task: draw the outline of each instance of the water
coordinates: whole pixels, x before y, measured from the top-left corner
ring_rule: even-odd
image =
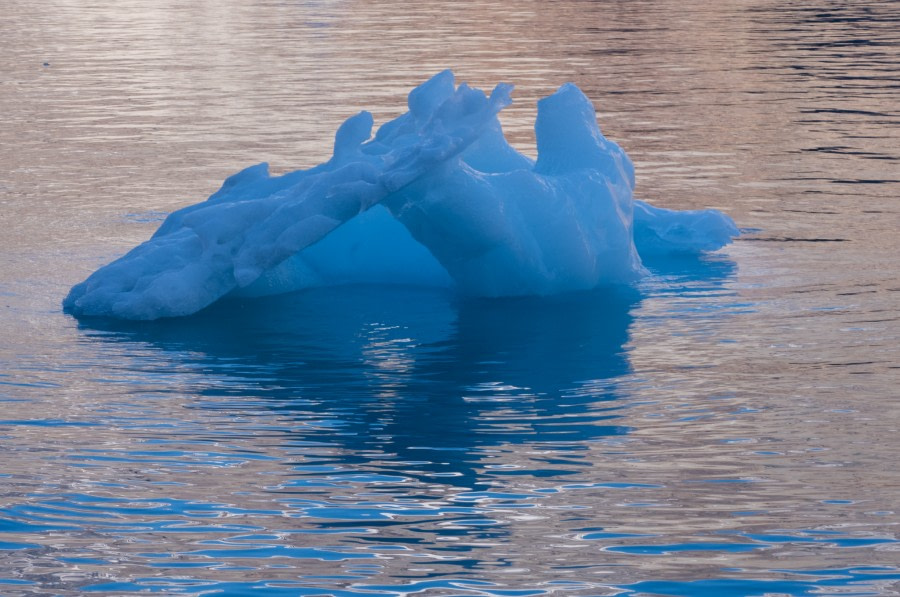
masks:
[[[900,6],[895,2],[668,1],[471,3],[332,2],[100,3],[53,0],[40,6],[8,1],[0,27],[0,218],[0,489],[0,594],[11,595],[135,594],[452,595],[900,595],[900,475],[894,465],[898,444],[898,256]],[[401,112],[406,90],[447,66],[475,85],[516,82],[516,104],[502,116],[510,137],[524,150],[533,149],[534,100],[572,79],[596,102],[604,133],[624,146],[636,162],[639,196],[663,207],[724,209],[749,232],[728,250],[704,260],[649,264],[655,273],[633,294],[590,293],[547,300],[463,301],[442,292],[407,288],[338,288],[219,306],[191,320],[150,324],[79,323],[61,314],[59,302],[72,283],[150,235],[166,212],[207,197],[229,173],[261,160],[284,172],[326,158],[336,124],[359,109],[371,109],[378,123]]]

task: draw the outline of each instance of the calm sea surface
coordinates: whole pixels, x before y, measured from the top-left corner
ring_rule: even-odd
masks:
[[[466,2],[203,0],[197,2],[4,1],[0,28],[0,595],[162,594],[299,595],[900,595],[900,1],[688,0]],[[368,108],[379,123],[404,111],[407,90],[446,67],[475,86],[516,83],[516,103],[502,115],[510,139],[530,153],[536,99],[573,80],[594,100],[604,133],[624,146],[636,162],[639,197],[668,208],[722,208],[746,231],[738,243],[707,259],[649,264],[654,273],[633,295],[593,293],[542,300],[464,301],[435,289],[334,288],[215,307],[193,318],[149,324],[82,324],[61,313],[60,302],[70,286],[151,234],[166,213],[211,195],[228,174],[265,160],[276,173],[312,165],[330,156],[331,136],[342,119]]]

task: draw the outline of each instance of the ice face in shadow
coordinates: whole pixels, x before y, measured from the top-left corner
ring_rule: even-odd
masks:
[[[692,251],[716,249],[738,233],[730,219],[717,212],[672,212],[633,202],[634,169],[624,150],[601,135],[591,102],[571,83],[539,103],[536,130],[539,156],[536,163],[514,150],[504,138],[496,113],[509,103],[510,86],[498,85],[490,96],[464,85],[456,86],[451,71],[444,71],[409,93],[409,112],[383,125],[371,140],[372,118],[366,111],[348,119],[337,131],[333,158],[318,166],[271,178],[264,163],[235,174],[208,200],[172,213],[152,238],[73,287],[63,303],[64,310],[76,316],[100,316],[144,320],[193,314],[228,294],[265,295],[318,286],[353,283],[393,283],[456,287],[463,294],[477,296],[546,295],[632,282],[645,274],[634,240],[646,240],[653,251]]]

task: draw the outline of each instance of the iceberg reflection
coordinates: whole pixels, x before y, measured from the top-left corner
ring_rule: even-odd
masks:
[[[616,379],[630,371],[624,347],[637,296],[605,292],[576,293],[558,297],[460,300],[446,291],[389,287],[365,288],[365,301],[356,287],[331,287],[272,297],[225,301],[193,317],[149,323],[94,319],[83,331],[101,342],[122,345],[123,354],[145,353],[148,347],[162,356],[170,355],[171,367],[200,374],[198,387],[182,386],[172,391],[196,395],[192,402],[205,408],[241,411],[259,409],[293,419],[293,430],[283,439],[328,444],[341,449],[334,464],[361,464],[390,471],[415,469],[405,462],[428,460],[420,467],[422,475],[451,475],[450,483],[471,486],[476,482],[480,447],[545,442],[575,443],[628,432],[616,422]]]

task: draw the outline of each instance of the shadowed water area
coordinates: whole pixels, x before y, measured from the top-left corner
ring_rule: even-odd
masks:
[[[0,20],[0,570],[2,595],[160,594],[301,595],[900,595],[900,475],[894,462],[900,442],[900,236],[900,4],[893,2],[658,1],[455,2],[48,2],[38,5],[12,0]],[[367,108],[379,124],[404,112],[406,91],[446,67],[476,87],[515,83],[514,103],[500,115],[510,142],[533,154],[534,101],[572,80],[594,101],[603,134],[622,145],[636,163],[638,197],[672,209],[718,208],[746,231],[734,245],[704,258],[646,262],[652,274],[631,291],[601,290],[546,299],[464,300],[445,290],[402,287],[335,287],[263,299],[224,302],[190,318],[141,324],[76,320],[61,313],[60,301],[72,284],[150,236],[167,213],[210,196],[230,173],[263,160],[277,173],[313,165],[330,156],[333,131],[346,117]]]

